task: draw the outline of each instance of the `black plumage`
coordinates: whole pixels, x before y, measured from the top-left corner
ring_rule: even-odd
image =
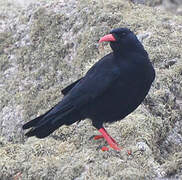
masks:
[[[122,119],[137,108],[141,103],[147,94],[155,77],[155,72],[146,52],[144,48],[133,32],[126,28],[119,28],[111,31],[109,35],[104,36],[100,41],[110,41],[110,45],[113,51],[109,54],[105,56],[92,66],[85,76],[75,82],[61,91],[64,95],[63,99],[49,111],[33,120],[23,125],[23,129],[32,128],[26,134],[27,137],[34,136],[40,138],[44,138],[63,125],[70,125],[77,121],[79,121],[88,118],[92,120],[93,126],[99,130],[103,128],[106,133],[102,123],[106,122],[110,123]],[[108,141],[105,136],[109,136],[112,140],[107,143],[116,143],[108,134],[103,136]]]

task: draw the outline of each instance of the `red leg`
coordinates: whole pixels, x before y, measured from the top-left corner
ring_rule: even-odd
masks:
[[[120,148],[119,148],[117,143],[116,142],[107,132],[104,128],[100,128],[99,131],[102,135],[105,140],[107,141],[111,148],[115,149],[116,150],[120,150]]]
[[[94,135],[94,140],[96,140],[104,138],[104,136],[102,135],[96,135],[95,137]],[[117,144],[115,140],[110,136],[110,138],[111,138],[113,142]]]

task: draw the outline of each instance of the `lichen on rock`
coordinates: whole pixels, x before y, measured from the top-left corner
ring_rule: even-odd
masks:
[[[182,179],[181,153],[182,149],[182,112],[182,59],[181,48],[182,36],[181,17],[173,15],[157,8],[134,4],[128,1],[120,0],[94,1],[56,0],[27,2],[26,6],[10,0],[6,2],[0,2],[0,111],[0,179],[74,179],[78,180],[85,179],[154,179],[171,178]],[[93,142],[91,138],[97,132],[88,120],[69,126],[63,126],[50,136],[42,140],[35,138],[26,139],[21,129],[22,124],[43,113],[62,99],[61,89],[70,83],[79,78],[99,59],[110,51],[110,47],[106,43],[103,50],[98,49],[98,39],[116,27],[128,27],[136,33],[144,45],[156,70],[156,79],[147,97],[137,110],[121,121],[111,124],[105,125],[108,130],[124,149],[120,152],[111,151],[101,152],[100,147],[107,144],[101,140]],[[128,149],[133,153],[128,156]]]

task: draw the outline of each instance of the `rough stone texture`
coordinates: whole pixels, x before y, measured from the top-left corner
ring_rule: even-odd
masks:
[[[90,1],[77,1],[73,0],[61,1],[28,1],[24,4],[19,1],[4,1],[0,0],[0,108],[0,179],[4,180],[15,179],[74,179],[78,180],[87,179],[109,180],[128,179],[182,179],[182,75],[182,59],[181,54],[182,33],[181,16],[175,16],[159,9],[133,4],[124,0]],[[106,43],[103,50],[98,48],[98,39],[115,27],[127,27],[135,31],[147,50],[158,74],[149,94],[142,105],[133,113],[120,122],[105,125],[108,130],[124,149],[120,152],[116,152],[111,149],[107,152],[103,152],[99,149],[106,144],[103,140],[93,141],[92,136],[97,133],[88,119],[68,127],[63,126],[48,138],[41,140],[34,138],[26,139],[21,129],[22,124],[43,113],[58,102],[62,96],[59,90],[83,75],[93,63],[111,50]],[[127,150],[131,150],[132,154],[128,155]]]
[[[161,9],[163,9],[167,11],[169,11],[175,14],[182,15],[182,0],[128,0],[131,2],[136,3],[143,4],[154,7],[155,6],[156,6]]]

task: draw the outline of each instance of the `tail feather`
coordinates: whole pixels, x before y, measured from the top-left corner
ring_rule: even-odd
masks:
[[[28,137],[35,136],[39,138],[43,138],[48,136],[49,135],[61,126],[65,124],[66,125],[70,125],[77,121],[81,120],[80,113],[72,108],[67,108],[65,111],[65,109],[62,111],[57,111],[57,112],[53,114],[49,113],[51,110],[44,114],[23,125],[23,129],[26,129],[31,128],[25,135]]]
[[[23,129],[28,129],[32,127],[36,126],[36,124],[46,115],[42,115],[30,121],[22,126]]]
[[[57,123],[57,125],[51,125],[51,124],[48,120],[48,122],[41,125],[37,127],[34,127],[24,135],[28,136],[27,137],[35,136],[39,138],[43,138],[46,137],[52,133],[58,128],[62,125],[63,125],[63,123],[59,124],[59,127]]]
[[[43,119],[43,117],[44,117],[54,108],[52,108],[44,114],[30,121],[22,126],[23,129],[30,129],[28,128],[33,127],[37,125],[39,121]]]

